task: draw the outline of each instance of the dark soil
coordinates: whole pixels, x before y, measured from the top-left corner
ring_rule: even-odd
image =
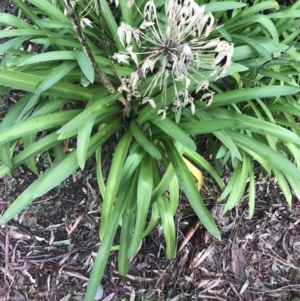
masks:
[[[11,14],[15,14],[16,10],[16,7],[12,4],[10,0],[1,0],[0,5],[0,11],[2,12]]]
[[[257,197],[254,217],[249,221],[247,209],[247,195],[243,198],[236,209],[222,216],[223,205],[215,203],[220,192],[215,188],[213,182],[205,176],[206,186],[202,189],[202,194],[222,234],[222,241],[214,240],[197,220],[190,207],[183,198],[176,216],[177,234],[179,243],[177,257],[171,262],[164,257],[164,240],[159,226],[152,234],[145,238],[139,252],[131,261],[128,277],[121,277],[117,271],[117,252],[112,250],[102,284],[104,295],[101,300],[183,301],[188,300],[264,300],[300,301],[300,205],[298,200],[293,200],[292,209],[288,208],[275,181],[267,178],[257,170]],[[49,301],[84,300],[87,283],[99,245],[98,229],[101,204],[96,181],[94,160],[87,161],[86,170],[77,172],[42,198],[37,199],[23,212],[12,221],[0,227],[0,301],[45,300]],[[37,178],[25,165],[13,171],[13,178],[6,176],[0,179],[0,215],[4,212],[17,196]],[[11,106],[16,94],[10,94],[1,104],[1,118]],[[39,171],[44,172],[50,165],[42,153],[38,160]],[[1,0],[0,10],[11,13],[16,12],[9,1]],[[115,146],[112,139],[107,145],[106,155],[111,154]],[[186,244],[181,244],[189,234]],[[108,162],[104,169],[110,168]]]

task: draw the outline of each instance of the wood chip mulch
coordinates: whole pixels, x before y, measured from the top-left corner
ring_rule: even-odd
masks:
[[[117,252],[113,251],[109,259],[105,275],[101,284],[104,292],[103,300],[167,300],[171,301],[188,300],[295,300],[300,297],[300,205],[296,200],[290,210],[285,203],[275,182],[262,180],[258,188],[258,197],[254,216],[251,221],[248,217],[246,198],[238,208],[222,216],[223,204],[216,204],[217,191],[215,196],[205,187],[203,191],[204,197],[211,206],[210,210],[222,234],[222,241],[216,241],[203,228],[184,199],[175,218],[179,244],[176,259],[169,261],[164,256],[164,242],[162,230],[159,226],[153,233],[144,239],[139,252],[131,261],[128,277],[121,277],[117,271]],[[89,172],[77,173],[42,198],[36,200],[17,218],[0,228],[0,280],[0,300],[52,300],[83,300],[90,272],[99,246],[98,229],[101,202],[96,191],[96,183],[92,167]],[[30,184],[35,176],[24,170],[17,177],[0,179],[0,194],[6,197],[0,202],[1,213],[6,208],[13,198]],[[118,243],[118,235],[114,243]]]

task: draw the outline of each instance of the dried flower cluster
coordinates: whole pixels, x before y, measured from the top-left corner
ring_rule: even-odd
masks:
[[[140,81],[144,82],[149,74],[155,74],[143,97],[143,103],[149,102],[151,106],[156,107],[155,101],[151,98],[154,89],[158,86],[163,90],[164,109],[157,112],[166,115],[166,91],[169,81],[173,81],[175,96],[173,100],[173,110],[175,111],[190,104],[192,113],[196,112],[192,97],[189,92],[189,87],[192,82],[197,84],[196,93],[203,89],[203,95],[201,99],[208,98],[212,102],[213,92],[208,89],[209,83],[208,79],[201,74],[201,70],[207,69],[212,71],[209,77],[214,77],[215,80],[225,75],[230,66],[234,48],[232,44],[218,39],[205,40],[214,29],[214,17],[210,12],[204,13],[205,7],[199,5],[193,0],[167,0],[165,6],[166,22],[158,21],[157,8],[153,0],[149,0],[145,5],[143,13],[143,21],[139,28],[134,28],[123,22],[118,30],[118,35],[126,50],[122,53],[115,53],[113,57],[120,63],[129,64],[130,59],[134,61],[137,67],[129,79],[124,80],[119,90],[126,92],[130,99],[134,96],[138,96],[137,88]],[[181,82],[184,87],[178,90],[176,83]]]

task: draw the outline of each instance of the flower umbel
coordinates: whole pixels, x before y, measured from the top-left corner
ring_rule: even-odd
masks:
[[[123,59],[125,64],[130,57],[137,66],[137,72],[135,70],[136,90],[138,86],[137,81],[145,82],[147,76],[153,76],[152,80],[143,95],[144,99],[143,104],[151,100],[153,105],[153,92],[155,88],[160,87],[163,92],[163,101],[164,109],[159,111],[162,116],[166,116],[167,105],[166,100],[166,91],[168,84],[173,83],[175,94],[173,101],[173,110],[176,111],[190,104],[192,113],[195,112],[194,100],[189,91],[190,85],[196,84],[196,93],[202,90],[204,91],[201,99],[208,98],[210,104],[213,97],[213,92],[208,89],[209,83],[208,78],[216,80],[226,74],[230,67],[232,54],[234,49],[232,44],[217,38],[208,40],[206,39],[214,29],[214,16],[209,12],[205,13],[205,6],[200,6],[193,0],[167,0],[165,6],[165,22],[160,22],[157,14],[157,9],[153,0],[149,0],[145,5],[143,12],[144,19],[139,28],[134,28],[123,22],[118,31],[119,36],[126,49],[126,60]],[[212,70],[207,79],[203,74],[203,70]],[[115,57],[120,60],[121,55],[115,54]],[[130,45],[134,39],[134,45]]]

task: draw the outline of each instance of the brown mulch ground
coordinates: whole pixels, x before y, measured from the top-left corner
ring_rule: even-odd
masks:
[[[104,291],[103,300],[269,300],[298,300],[300,288],[300,264],[300,204],[295,201],[291,211],[287,208],[275,183],[262,180],[258,184],[258,195],[255,216],[249,221],[245,202],[234,211],[222,216],[223,206],[214,203],[218,192],[211,192],[207,186],[203,193],[222,234],[222,242],[214,240],[200,225],[188,242],[171,262],[164,258],[164,240],[159,228],[151,235],[145,239],[139,252],[131,263],[128,277],[121,277],[116,270],[117,253],[112,251],[102,284]],[[92,159],[84,172],[75,174],[44,197],[36,200],[29,207],[13,221],[0,228],[0,274],[0,300],[83,300],[88,279],[99,244],[98,229],[101,201],[98,197]],[[3,198],[0,204],[1,213],[14,198],[28,186],[35,177],[25,167],[14,171],[16,177],[0,179],[0,194]],[[184,240],[184,236],[198,226],[197,219],[183,199],[176,220],[179,244]],[[47,163],[40,157],[40,169],[47,168]]]
[[[238,208],[222,216],[223,205],[215,203],[219,194],[210,179],[206,179],[206,185],[202,192],[204,198],[222,234],[222,241],[215,241],[200,224],[183,197],[176,217],[177,233],[180,248],[185,236],[193,235],[177,254],[176,258],[170,262],[164,256],[164,242],[160,227],[144,239],[141,249],[131,262],[128,277],[121,277],[117,271],[117,251],[111,253],[102,285],[104,293],[102,300],[182,301],[187,300],[264,300],[300,301],[300,203],[294,199],[292,209],[288,208],[275,181],[267,178],[257,170],[257,197],[254,217],[249,221],[247,214],[247,196],[245,195]],[[94,161],[90,159],[84,171],[79,171],[43,197],[36,200],[21,214],[12,221],[0,227],[0,301],[46,300],[52,301],[83,300],[89,275],[99,246],[98,228],[101,203],[97,189]],[[14,169],[12,178],[6,176],[0,179],[0,215],[18,195],[37,178],[25,167]],[[36,160],[40,172],[44,172],[50,165],[43,154]],[[12,12],[14,8],[8,1],[0,0],[0,11]],[[9,95],[1,104],[1,116],[11,105]],[[115,141],[111,140],[107,146],[106,154],[112,153]]]

